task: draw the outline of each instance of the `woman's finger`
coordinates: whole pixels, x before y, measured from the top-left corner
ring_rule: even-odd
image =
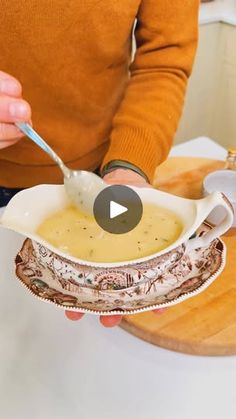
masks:
[[[0,139],[0,150],[11,146],[15,144],[20,140],[18,139],[14,139],[16,140],[2,141]]]
[[[168,309],[164,308],[159,308],[161,309],[157,309],[153,310],[153,313],[156,314],[162,314],[163,313]]]
[[[31,118],[31,110],[30,106],[27,102],[22,99],[12,98],[8,96],[0,96],[0,122],[3,123],[7,123],[11,122],[13,123],[19,121],[29,121]]]
[[[65,313],[66,317],[70,320],[75,321],[80,320],[84,315],[84,313],[70,311],[66,310]]]
[[[100,316],[100,321],[103,326],[108,327],[113,327],[119,325],[122,319],[122,316],[120,315],[113,315],[109,316]]]
[[[19,139],[23,137],[25,135],[13,124],[0,123],[0,148],[4,148],[4,144],[6,143],[10,143],[8,144],[9,146],[11,142],[14,143]],[[5,147],[7,146],[6,144]]]
[[[4,94],[4,95],[16,97],[21,97],[22,91],[22,87],[19,81],[12,76],[11,76],[8,74],[1,71],[0,72],[0,95]]]

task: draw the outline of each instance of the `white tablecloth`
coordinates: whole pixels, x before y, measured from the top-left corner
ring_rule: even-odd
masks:
[[[236,366],[236,357],[215,358],[197,357],[171,352],[151,345],[136,338],[119,328],[107,329],[100,326],[97,317],[88,316],[79,322],[70,322],[64,317],[63,312],[53,306],[34,299],[17,281],[14,277],[12,261],[18,248],[21,239],[14,234],[0,229],[0,419],[49,419],[53,418],[74,419],[145,419],[228,419],[236,417],[235,394]],[[226,151],[209,140],[199,139],[176,147],[171,154],[183,153],[187,155],[207,155],[213,158],[224,158]]]

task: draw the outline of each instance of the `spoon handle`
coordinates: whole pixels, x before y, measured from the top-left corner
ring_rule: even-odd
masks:
[[[65,176],[68,176],[69,169],[66,167],[61,159],[52,149],[41,137],[28,123],[20,122],[16,122],[15,125],[28,137],[42,149],[58,164],[62,171]]]

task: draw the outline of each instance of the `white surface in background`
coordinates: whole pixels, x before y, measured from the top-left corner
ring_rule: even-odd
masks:
[[[200,24],[212,23],[217,22],[221,22],[236,25],[236,0],[215,0],[209,3],[201,4],[200,10],[200,14],[199,18]]]
[[[101,327],[96,317],[88,316],[79,322],[69,322],[58,308],[35,299],[15,280],[12,262],[22,239],[13,233],[0,229],[0,389],[0,419],[159,419],[236,419],[235,392],[236,370],[236,357],[196,357],[175,353],[153,346],[130,335],[119,328],[107,329]],[[208,157],[219,158],[220,150],[216,144],[206,139],[200,139],[180,145],[173,150],[172,155],[181,152],[187,155],[202,155],[204,147]]]
[[[170,156],[184,156],[199,157],[222,160],[225,160],[227,156],[227,152],[225,148],[221,146],[214,141],[209,138],[205,137],[199,137],[199,138],[188,141],[175,146],[170,152]]]

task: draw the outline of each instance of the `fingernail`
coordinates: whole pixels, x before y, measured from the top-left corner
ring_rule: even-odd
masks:
[[[19,90],[19,87],[17,83],[12,80],[1,80],[0,83],[0,91],[1,93],[10,94],[17,94]]]
[[[163,313],[168,309],[164,308],[159,308],[161,309],[156,309],[152,311],[156,314],[162,314]]]
[[[16,103],[11,103],[9,106],[9,111],[11,116],[14,117],[28,117],[29,111],[28,112],[28,107],[27,105],[23,103],[15,102]]]

